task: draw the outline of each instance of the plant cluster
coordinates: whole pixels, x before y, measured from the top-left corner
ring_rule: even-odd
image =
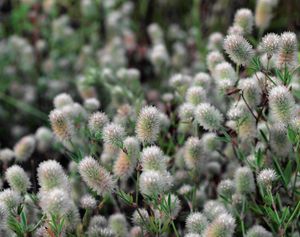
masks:
[[[14,125],[11,130],[18,139],[12,147],[0,147],[1,172],[0,187],[0,236],[35,237],[165,237],[169,236],[202,237],[285,237],[300,237],[300,72],[297,34],[292,32],[266,33],[278,0],[257,0],[255,12],[245,7],[236,11],[232,24],[225,34],[213,32],[206,43],[196,26],[188,32],[176,25],[165,32],[159,24],[152,23],[147,28],[150,44],[146,46],[139,43],[132,25],[133,4],[129,1],[95,1],[83,0],[81,4],[80,31],[73,27],[67,14],[57,14],[54,1],[43,1],[42,5],[19,4],[19,16],[31,6],[41,7],[35,13],[45,12],[49,17],[37,24],[38,15],[33,15],[32,23],[23,27],[45,29],[51,25],[51,30],[40,31],[32,42],[17,34],[0,41],[2,74],[8,78],[0,92],[3,100],[40,121],[41,125],[34,133],[24,132],[24,126]],[[42,111],[33,106],[38,99],[37,94],[45,92],[46,109]],[[131,67],[132,60],[148,62],[138,68]],[[24,75],[26,86],[14,81]],[[150,76],[156,79],[145,83],[144,78]],[[47,79],[36,77],[43,74]],[[21,33],[17,27],[14,32]],[[37,85],[31,84],[36,79]],[[62,79],[71,75],[75,77]]]

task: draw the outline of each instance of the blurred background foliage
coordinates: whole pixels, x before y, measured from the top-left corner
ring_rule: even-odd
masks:
[[[155,74],[153,67],[145,55],[151,44],[147,31],[147,27],[154,22],[158,23],[165,33],[177,26],[176,37],[180,39],[180,33],[195,31],[194,36],[197,46],[189,49],[194,52],[198,48],[201,54],[199,58],[200,63],[204,64],[206,40],[210,33],[217,31],[225,34],[232,21],[236,10],[242,7],[255,10],[256,0],[134,0],[130,1],[118,0],[22,0],[1,0],[0,5],[0,133],[0,147],[12,146],[15,140],[27,133],[31,132],[48,121],[47,115],[52,107],[52,99],[56,94],[66,91],[76,99],[80,101],[80,88],[85,85],[78,83],[82,75],[88,75],[90,67],[103,67],[103,60],[108,62],[110,68],[115,71],[119,66],[139,69],[141,73],[141,82],[146,83],[150,82],[155,85],[155,81],[162,79]],[[280,32],[288,30],[296,32],[299,38],[300,24],[300,0],[286,0],[280,2],[274,13],[271,24],[267,31]],[[125,44],[137,44],[133,49],[127,48],[125,52],[120,51],[125,57],[125,62],[116,49],[120,43],[112,37],[118,29],[118,25],[129,30],[123,33]],[[110,96],[107,88],[100,83],[97,88],[102,106],[110,101]],[[102,51],[108,52],[120,60],[117,64],[104,57]],[[170,51],[173,44],[171,40],[165,43]],[[254,37],[258,36],[259,32],[255,31]],[[90,77],[101,77],[94,74]],[[109,45],[118,45],[113,47]],[[129,11],[130,15],[126,16]]]

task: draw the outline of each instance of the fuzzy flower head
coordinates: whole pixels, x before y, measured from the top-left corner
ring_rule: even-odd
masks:
[[[6,170],[5,175],[6,179],[8,182],[11,188],[16,191],[21,193],[25,193],[29,188],[31,184],[30,180],[28,176],[25,172],[24,169],[17,165],[13,165]]]
[[[272,115],[273,115],[276,122],[279,122],[285,124],[289,123],[290,121],[294,116],[293,117],[295,106],[295,101],[292,95],[288,89],[284,86],[277,86],[273,88],[272,88],[269,94],[269,105],[271,109]]]
[[[136,165],[136,159],[135,157],[131,157],[125,153],[121,150],[118,157],[114,163],[113,169],[113,173],[118,177],[126,179],[127,178],[131,176],[134,171],[134,169]]]
[[[216,218],[222,214],[227,213],[227,211],[225,207],[221,202],[214,200],[210,200],[205,203],[203,212],[208,220],[211,221],[215,220]]]
[[[280,40],[280,44],[279,51],[277,57],[277,65],[279,68],[283,68],[286,66],[293,66],[296,64],[297,58],[297,38],[295,33],[291,32],[285,32],[281,34]]]
[[[142,208],[139,208],[139,213],[136,209],[136,212],[135,210],[132,216],[132,221],[135,225],[143,227],[149,220],[149,215],[146,209]]]
[[[136,129],[136,133],[138,138],[142,143],[146,143],[147,144],[152,143],[156,141],[159,133],[160,131],[160,121],[159,112],[156,107],[152,106],[145,106],[141,111],[137,120]]]
[[[141,154],[141,161],[142,167],[144,171],[149,170],[165,171],[167,168],[167,164],[163,153],[161,149],[157,146],[150,146],[145,148],[144,148]]]
[[[40,163],[38,169],[37,168],[37,173],[39,185],[40,185],[42,190],[47,191],[48,191],[54,188],[58,188],[66,190],[70,189],[69,188],[69,182],[67,177],[62,167],[57,161],[53,160],[47,160],[49,161],[44,161]]]
[[[85,194],[87,195],[82,196],[80,200],[81,207],[85,209],[92,209],[96,207],[97,203],[96,199],[91,195],[89,194]]]
[[[139,140],[135,137],[130,137],[132,136],[125,138],[123,145],[124,143],[124,148],[129,156],[130,156],[130,159],[138,159],[140,154],[140,144]]]
[[[205,152],[209,153],[221,148],[221,143],[218,137],[215,133],[210,132],[208,133],[204,133],[201,139],[202,144]]]
[[[196,233],[200,235],[201,233],[202,235],[204,231],[208,225],[208,221],[206,217],[202,214],[198,212],[194,212],[194,213],[189,214],[186,220],[186,228],[189,233]]]
[[[185,122],[192,121],[192,120],[194,116],[194,112],[195,106],[193,104],[189,103],[182,103],[184,104],[180,105],[178,113],[180,119]]]
[[[246,39],[239,35],[227,35],[224,41],[224,48],[226,52],[229,56],[233,62],[234,62],[238,65],[242,65],[245,66],[249,64],[251,60],[254,55],[254,52],[252,47],[248,42]]]
[[[160,194],[164,192],[168,189],[168,179],[166,179],[165,175],[161,172],[153,170],[143,171],[140,177],[140,189],[141,193],[147,195]]]
[[[250,107],[254,108],[260,103],[261,99],[262,92],[260,87],[256,79],[252,78],[246,78],[239,81],[239,83],[238,88],[242,90],[243,95],[246,101]]]
[[[0,229],[5,229],[7,224],[7,219],[9,215],[9,212],[7,208],[4,203],[0,203]]]
[[[14,156],[14,152],[11,149],[7,148],[3,148],[5,149],[1,149],[0,152],[0,159],[1,161],[6,163],[7,162],[11,161],[12,160]]]
[[[44,192],[40,193],[40,205],[44,212],[49,215],[53,214],[61,217],[67,213],[70,210],[71,206],[70,198],[66,192],[64,191],[66,190],[58,189],[54,189],[48,192]]]
[[[84,108],[89,111],[91,112],[96,111],[100,108],[100,103],[98,99],[94,98],[89,98],[85,100],[84,103]]]
[[[67,105],[70,105],[74,103],[73,100],[69,94],[65,93],[62,93],[58,95],[54,98],[53,102],[56,109],[59,109]]]
[[[258,0],[256,5],[255,16],[255,22],[257,27],[261,30],[265,30],[269,25],[272,18],[272,12],[273,8],[277,5],[278,1],[279,0]]]
[[[73,125],[71,121],[65,112],[61,112],[63,111],[56,109],[52,111],[51,112],[49,116],[49,117],[51,124],[52,129],[57,138],[61,141],[64,141],[69,140],[73,137],[74,129]]]
[[[165,203],[169,206],[170,210],[169,209],[170,213],[169,214],[171,218],[175,219],[178,215],[181,209],[181,203],[179,198],[177,198],[179,197],[173,194],[169,194],[171,195],[166,195],[164,198]]]
[[[234,233],[235,225],[235,221],[233,217],[229,214],[225,213],[217,217],[207,228],[204,233],[204,236],[211,237],[232,237]]]
[[[21,195],[17,192],[11,189],[4,189],[4,190],[0,192],[0,203],[3,203],[6,207],[6,208],[10,210],[19,206],[22,201]]]
[[[226,179],[227,180],[222,180],[219,184],[217,188],[217,190],[218,194],[226,197],[231,197],[235,192],[235,184],[232,180]]]
[[[106,114],[102,112],[94,112],[89,118],[88,123],[88,127],[91,133],[96,135],[101,133],[104,126],[109,122],[108,118]]]
[[[222,46],[224,38],[224,36],[219,32],[215,32],[213,33],[209,36],[208,43],[208,49],[211,50],[217,50],[221,51],[222,50]]]
[[[35,136],[37,143],[37,148],[40,152],[44,152],[48,149],[49,149],[52,143],[53,139],[53,134],[51,130],[49,128],[45,127],[39,127],[36,132],[35,135]]]
[[[280,157],[286,157],[289,153],[291,150],[292,146],[288,138],[287,134],[287,130],[285,126],[284,126],[280,123],[276,123],[271,127],[270,132],[270,145],[273,152]]]
[[[124,215],[119,213],[111,215],[108,221],[109,222],[109,226],[111,229],[116,235],[116,237],[119,237],[128,236],[128,224],[126,219]]]
[[[208,73],[200,72],[196,74],[193,79],[192,84],[195,86],[200,86],[206,89],[207,91],[210,88],[212,80],[209,74]]]
[[[254,226],[250,228],[247,232],[245,236],[248,237],[272,237],[273,235],[263,227],[259,225],[254,225]]]
[[[21,138],[14,147],[14,152],[16,160],[16,161],[21,162],[23,162],[27,160],[32,154],[35,148],[36,142],[33,136],[29,135],[28,135]]]
[[[189,88],[186,93],[186,101],[194,105],[198,105],[200,103],[205,101],[206,99],[206,93],[204,89],[202,87],[198,86],[193,86]]]
[[[218,51],[213,51],[211,52],[207,55],[206,60],[208,68],[211,73],[214,73],[215,68],[217,64],[224,62],[224,58],[222,54]]]
[[[257,177],[257,181],[260,185],[270,187],[272,186],[272,182],[273,182],[277,179],[277,175],[275,171],[273,169],[267,168],[261,171],[260,172]]]
[[[100,166],[96,160],[91,157],[85,157],[79,164],[79,172],[82,178],[87,184],[87,185],[95,191],[98,195],[102,195],[106,193],[110,193],[113,191],[114,187],[114,182],[111,176],[107,170],[101,166]]]
[[[236,13],[234,19],[234,25],[240,26],[243,30],[244,34],[251,34],[252,32],[254,22],[254,18],[251,10],[244,8],[243,9],[239,9]]]
[[[237,169],[235,173],[235,184],[237,192],[241,194],[247,194],[251,193],[255,191],[255,186],[253,174],[250,168],[246,167],[241,167]]]
[[[270,33],[266,35],[262,38],[262,41],[260,45],[263,51],[263,52],[267,54],[268,58],[270,58],[275,54],[278,52],[280,43],[280,36],[274,33]]]
[[[196,137],[190,137],[186,142],[184,148],[184,157],[186,166],[190,169],[192,169],[198,167],[200,167],[199,166],[203,160],[203,147],[200,139]]]
[[[123,141],[125,137],[125,131],[123,127],[116,123],[108,123],[103,129],[103,139],[105,143],[111,145],[115,147],[119,147],[119,148],[123,147]]]
[[[207,103],[201,103],[196,107],[195,114],[195,118],[199,124],[201,126],[205,129],[210,131],[214,131],[220,129],[222,125],[224,119],[222,114],[213,106]]]

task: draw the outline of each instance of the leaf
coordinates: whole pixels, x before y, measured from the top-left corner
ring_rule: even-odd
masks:
[[[292,172],[292,163],[289,159],[289,161],[283,173],[286,181],[288,185],[290,181],[293,173]]]

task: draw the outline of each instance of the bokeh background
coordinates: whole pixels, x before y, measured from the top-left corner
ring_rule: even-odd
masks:
[[[199,62],[204,64],[206,41],[210,33],[217,31],[225,34],[233,19],[235,11],[242,7],[255,10],[256,0],[145,0],[104,0],[22,0],[1,0],[0,6],[0,147],[10,147],[23,135],[33,132],[41,125],[49,124],[47,115],[53,106],[51,101],[55,95],[65,91],[72,95],[76,100],[81,101],[79,82],[81,77],[91,73],[89,68],[109,66],[113,71],[119,62],[123,67],[131,67],[140,69],[142,83],[151,85],[143,89],[161,86],[154,81],[161,80],[155,73],[152,65],[147,56],[147,52],[151,45],[147,29],[150,24],[155,22],[161,26],[163,32],[175,33],[175,38],[181,40],[193,52],[197,51],[196,43],[200,44],[200,52]],[[300,26],[300,0],[286,0],[280,2],[274,10],[272,22],[266,32],[280,32],[288,30],[295,32],[299,38]],[[100,85],[102,110],[112,95],[105,93]],[[168,50],[173,51],[173,42],[170,36],[166,43]],[[114,44],[126,45],[122,52],[116,51]],[[192,37],[195,30],[194,38],[185,37],[186,32],[190,32]],[[253,37],[259,37],[259,32],[255,29]],[[109,54],[114,56],[114,60],[109,59]],[[189,58],[186,63],[190,63]]]

